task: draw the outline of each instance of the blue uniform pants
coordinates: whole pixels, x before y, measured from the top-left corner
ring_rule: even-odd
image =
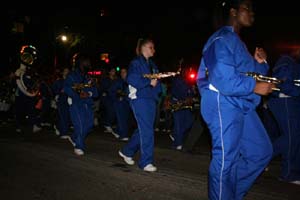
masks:
[[[180,110],[173,113],[174,125],[173,135],[174,139],[173,145],[174,147],[182,145],[183,143],[184,138],[188,132],[191,128],[193,123],[193,115],[190,109],[182,109],[184,110]]]
[[[70,115],[69,106],[66,101],[65,103],[58,102],[57,106],[58,118],[58,129],[60,133],[60,136],[67,135],[69,129],[70,123]]]
[[[93,127],[93,112],[92,107],[87,105],[88,104],[73,104],[70,106],[70,110],[71,120],[74,127],[74,131],[72,135],[72,139],[75,143],[75,148],[85,150],[85,139],[86,137]]]
[[[272,146],[270,140],[262,123],[255,110],[244,114],[241,109],[231,104],[225,97],[214,91],[207,91],[202,95],[201,106],[201,112],[207,124],[211,134],[212,140],[212,158],[209,170],[209,200],[228,200],[230,199],[239,200],[243,199],[255,180],[267,165],[272,157]]]
[[[122,149],[123,154],[129,157],[133,157],[136,152],[140,149],[140,154],[139,167],[143,169],[147,165],[153,163],[154,139],[154,123],[156,112],[156,104],[155,100],[149,99],[137,99],[131,101],[131,107],[133,111],[136,121],[137,121],[138,129],[134,132],[129,141]]]
[[[273,156],[281,155],[281,179],[287,181],[291,181],[300,180],[300,102],[299,98],[271,98],[268,103],[270,109],[274,115],[279,125],[280,129],[280,135],[273,143],[273,147],[274,151]]]

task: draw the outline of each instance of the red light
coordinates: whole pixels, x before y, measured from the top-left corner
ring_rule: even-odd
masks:
[[[109,58],[105,58],[104,62],[105,60],[105,63],[109,63]]]
[[[196,75],[193,73],[192,73],[188,76],[192,79],[194,79]]]
[[[89,71],[88,74],[90,75],[94,75],[98,76],[102,74],[102,72],[100,71]]]

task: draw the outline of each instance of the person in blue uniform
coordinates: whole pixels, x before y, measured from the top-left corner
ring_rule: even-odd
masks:
[[[256,48],[253,57],[249,52],[240,37],[239,34],[242,27],[249,27],[253,24],[254,18],[251,0],[227,0],[218,4],[219,9],[225,22],[215,33],[213,33],[204,46],[200,66],[198,70],[197,81],[198,88],[201,96],[201,113],[210,131],[212,144],[212,158],[209,169],[209,174],[208,195],[210,200],[226,200],[231,199],[238,200],[242,200],[254,182],[270,161],[272,154],[272,146],[270,140],[262,123],[256,112],[256,108],[261,99],[260,95],[266,95],[272,92],[274,84],[263,82],[256,82],[253,77],[245,75],[246,72],[254,72],[266,75],[269,67],[266,62],[266,54],[264,50],[260,48]]]
[[[119,154],[127,164],[132,165],[134,164],[133,156],[140,150],[140,157],[138,166],[145,171],[150,172],[157,171],[157,167],[154,164],[154,151],[154,124],[156,113],[157,102],[159,99],[159,95],[161,91],[161,87],[158,79],[150,79],[143,76],[145,74],[157,73],[158,69],[150,57],[153,57],[155,52],[154,43],[151,39],[140,39],[136,48],[137,56],[130,63],[128,71],[127,80],[129,91],[130,105],[136,120],[138,128],[134,132],[129,141],[119,152]]]
[[[194,95],[194,93],[191,86],[187,82],[184,78],[185,74],[183,72],[182,75],[174,78],[171,84],[171,103],[174,104],[182,104],[182,107],[177,110],[173,110],[173,125],[174,125],[172,137],[170,138],[173,138],[173,147],[178,150],[182,150],[183,142],[186,135],[187,135],[193,124],[192,102],[193,100],[192,99]]]
[[[291,44],[288,52],[279,58],[272,70],[272,76],[284,81],[279,85],[280,91],[275,93],[271,97],[268,102],[269,107],[279,125],[280,135],[273,143],[273,147],[274,151],[273,156],[281,155],[281,167],[280,180],[300,185],[300,125],[300,88],[294,80],[300,80],[300,66],[299,62],[300,56],[300,45]]]
[[[65,80],[69,72],[69,68],[64,68],[62,74],[62,78],[55,80],[52,86],[52,88],[57,106],[57,125],[55,125],[56,128],[58,132],[56,133],[63,139],[67,139],[69,138],[68,133],[70,125],[70,117],[69,106],[67,100],[68,97],[63,88]]]
[[[127,73],[127,69],[125,68],[121,68],[120,73],[121,77],[114,81],[111,87],[109,96],[113,97],[112,98],[112,102],[114,111],[116,113],[116,117],[117,127],[116,133],[119,137],[117,138],[123,141],[128,141],[129,118],[130,114],[130,108],[128,96],[129,91],[128,90],[128,85],[126,81]]]
[[[90,78],[87,73],[91,65],[89,57],[85,55],[81,55],[78,60],[76,64],[76,69],[68,75],[65,81],[63,90],[68,96],[68,103],[70,107],[70,114],[72,123],[74,127],[74,131],[71,137],[71,141],[74,146],[74,153],[77,155],[83,155],[85,150],[85,140],[88,134],[93,127],[93,123],[94,115],[92,107],[93,105],[93,98],[97,97],[98,95],[97,89]],[[83,88],[75,89],[76,84],[80,84],[85,85]]]

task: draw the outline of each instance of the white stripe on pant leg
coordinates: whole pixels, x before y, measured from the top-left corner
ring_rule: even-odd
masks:
[[[219,194],[219,200],[223,199],[222,198],[222,179],[224,167],[224,148],[223,135],[222,122],[220,106],[220,93],[218,92],[217,100],[218,102],[218,111],[219,117],[220,133],[221,138],[222,154],[222,163],[220,175],[220,181],[219,185],[220,183]]]
[[[288,139],[289,137],[288,144],[288,171],[286,176],[288,176],[290,173],[290,160],[291,144],[291,131],[290,122],[289,115],[289,111],[287,103],[287,97],[285,100],[285,106],[287,111],[288,127]]]

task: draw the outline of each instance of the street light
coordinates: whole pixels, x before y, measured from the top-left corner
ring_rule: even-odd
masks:
[[[61,39],[63,42],[67,42],[68,41],[68,37],[65,35],[61,35]]]

